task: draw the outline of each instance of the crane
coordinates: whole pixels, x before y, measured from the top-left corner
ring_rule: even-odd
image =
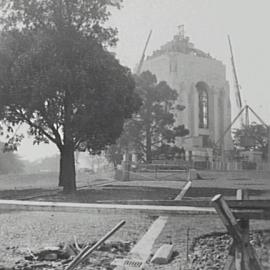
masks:
[[[228,34],[228,40],[230,51],[231,57],[231,61],[233,73],[235,84],[235,90],[236,102],[239,109],[239,113],[237,115],[230,124],[224,131],[219,138],[215,143],[215,145],[218,149],[219,144],[222,152],[222,147],[224,138],[227,133],[231,130],[231,128],[237,120],[239,117],[241,122],[241,127],[244,131],[246,129],[245,128],[249,126],[249,110],[253,116],[255,116],[261,125],[266,128],[268,136],[268,162],[270,165],[270,126],[266,124],[260,116],[248,105],[243,106],[242,100],[241,97],[240,87],[237,75],[233,53],[230,37]],[[255,142],[255,137],[251,136],[246,133],[242,137],[242,142],[240,142],[241,146],[247,147],[254,146]],[[245,115],[245,120],[244,122],[243,115],[244,113]]]
[[[228,41],[230,50],[231,60],[232,67],[234,80],[235,84],[235,91],[236,103],[238,107],[238,108],[240,112],[243,108],[243,105],[241,97],[240,87],[237,75],[235,63],[233,53],[232,46],[229,34],[228,36]],[[243,121],[242,113],[240,116],[241,126],[245,125],[244,124],[244,119]],[[248,111],[247,109],[246,118],[246,122],[245,124],[248,124]]]
[[[147,39],[142,55],[136,71],[137,76],[138,75],[140,74],[143,63],[145,57],[145,53],[150,39],[152,34],[152,30],[151,29]]]

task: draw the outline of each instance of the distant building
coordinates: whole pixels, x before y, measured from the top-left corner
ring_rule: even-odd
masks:
[[[178,140],[176,144],[184,147],[187,151],[192,151],[194,155],[211,156],[213,143],[217,141],[222,135],[231,122],[231,109],[229,83],[226,79],[226,70],[225,66],[222,62],[215,59],[208,54],[195,48],[193,44],[189,41],[189,38],[184,36],[183,29],[180,29],[179,34],[175,35],[173,40],[164,45],[145,60],[142,67],[141,72],[148,70],[157,76],[158,81],[165,81],[174,89],[179,93],[178,103],[185,106],[184,110],[179,112],[175,112],[176,120],[176,125],[183,124],[190,130],[190,134],[187,138]],[[232,150],[232,141],[230,132],[228,132],[223,141],[223,150]]]

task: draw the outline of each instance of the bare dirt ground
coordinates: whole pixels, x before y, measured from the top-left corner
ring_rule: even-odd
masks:
[[[44,197],[51,195],[56,195],[62,191],[62,187],[58,187],[58,172],[51,172],[49,173],[27,174],[23,174],[15,175],[17,174],[3,175],[0,176],[0,199],[26,199],[30,200],[34,198],[39,196]],[[113,179],[114,172],[108,171],[109,172],[95,173],[97,174],[81,173],[77,173],[76,177],[77,181],[76,182],[78,190],[88,188],[96,187],[108,184],[116,180]]]
[[[18,174],[0,175],[0,191],[7,190],[39,189],[54,190],[61,190],[58,186],[58,172],[43,172],[45,173],[31,174]],[[90,174],[85,172],[77,173],[76,178],[77,187],[81,187],[109,182],[115,180],[111,177],[113,177],[114,172],[110,171],[106,172],[102,172],[94,174]]]
[[[270,171],[259,171],[248,170],[244,171],[197,171],[203,179],[199,180],[194,180],[192,186],[195,187],[213,187],[217,188],[238,189],[243,188],[263,190],[270,190]],[[177,188],[181,187],[186,182],[187,178],[187,172],[169,172],[147,173],[145,172],[141,173],[135,172],[131,174],[131,181],[127,182],[115,182],[114,185],[119,185],[120,183],[131,186],[137,185],[142,186],[155,186]]]
[[[127,214],[123,215],[103,214],[70,213],[27,212],[21,211],[5,211],[0,214],[1,219],[0,228],[0,240],[2,244],[0,248],[0,264],[9,265],[13,266],[22,260],[25,256],[29,255],[29,250],[35,250],[49,246],[56,246],[60,243],[66,243],[72,240],[75,235],[79,243],[89,243],[99,239],[102,236],[121,220],[125,220],[126,224],[110,241],[116,240],[135,242],[144,234],[153,221],[153,217],[142,215]],[[83,182],[80,178],[79,183],[80,188],[76,194],[68,195],[64,195],[59,189],[53,190],[53,184],[57,183],[56,175],[45,175],[41,188],[36,188],[43,177],[39,175],[32,175],[24,182],[25,175],[19,179],[19,177],[11,176],[7,179],[1,179],[4,183],[3,188],[0,192],[0,199],[23,199],[72,202],[88,203],[95,202],[102,200],[131,199],[151,199],[155,200],[160,199],[173,199],[179,191],[172,188],[148,187],[141,187],[137,186],[133,187],[117,186],[105,186],[114,179],[108,178],[95,178],[91,175],[92,180],[87,179],[88,175],[81,175]],[[16,185],[16,189],[12,189],[14,182]],[[49,178],[54,176],[54,180]]]
[[[115,237],[124,241],[137,241],[144,233],[152,222],[153,218],[143,215],[138,216],[130,215],[120,216],[106,215],[92,215],[79,213],[69,214],[65,213],[27,212],[1,212],[0,241],[4,243],[0,249],[0,262],[13,262],[27,252],[27,248],[36,248],[48,245],[56,245],[60,242],[68,241],[75,235],[81,241],[91,241],[101,236],[121,219],[125,219],[127,223]],[[78,186],[83,187],[74,195],[63,195],[57,187],[57,174],[47,175],[17,176],[10,176],[6,179],[0,177],[0,198],[17,199],[25,198],[38,200],[80,202],[96,202],[106,200],[123,200],[146,199],[154,200],[173,199],[186,182],[187,173],[172,173],[166,172],[155,174],[143,174],[137,179],[133,177],[130,182],[112,181],[112,174],[105,177],[84,174],[79,177]],[[162,233],[155,242],[154,251],[161,245],[165,243],[173,243],[175,247],[175,259],[166,266],[158,266],[148,265],[148,269],[179,269],[180,265],[185,265],[187,253],[191,256],[193,251],[188,251],[187,246],[191,246],[196,237],[217,232],[226,232],[218,217],[202,215],[191,216],[171,217]],[[235,197],[236,188],[249,188],[253,198],[268,198],[270,193],[270,173],[255,171],[233,172],[220,172],[200,171],[202,179],[193,181],[191,190],[187,193],[186,197],[204,197],[210,200],[215,194],[220,193],[228,197]],[[251,230],[270,229],[270,223],[265,221],[260,222],[256,221],[251,224]],[[187,233],[189,229],[189,240],[187,240]]]
[[[146,216],[142,216],[138,217],[133,215],[105,215],[100,214],[96,215],[83,213],[64,213],[34,212],[26,212],[22,211],[18,212],[1,213],[0,236],[1,245],[0,248],[0,264],[12,264],[20,260],[26,255],[29,254],[29,250],[35,250],[44,247],[56,246],[60,243],[65,243],[73,240],[73,235],[77,238],[79,243],[88,243],[92,241],[97,240],[110,230],[114,226],[122,220],[126,220],[126,225],[111,238],[123,241],[135,241],[143,235],[147,228],[151,224],[152,219]]]
[[[149,264],[147,269],[217,269],[221,269],[227,256],[227,249],[220,251],[216,251],[221,246],[228,248],[229,243],[224,244],[218,237],[214,236],[217,233],[225,233],[226,230],[221,221],[217,216],[209,216],[205,215],[199,216],[184,216],[179,217],[171,217],[155,243],[153,253],[163,244],[168,243],[172,243],[176,254],[174,260],[167,265],[158,266]],[[185,197],[194,198],[204,198],[210,200],[215,194],[222,194],[227,198],[235,198],[237,189],[249,189],[250,198],[262,199],[270,197],[270,172],[260,171],[242,171],[224,172],[200,171],[199,173],[202,179],[198,180],[193,180],[191,189],[187,192]],[[256,231],[260,231],[259,235],[262,235],[269,240],[269,232],[264,236],[264,232],[270,230],[270,221],[251,221],[250,228],[252,242],[254,234],[258,239]],[[255,247],[259,258],[265,267],[264,269],[269,269],[270,247],[268,243],[266,244],[262,241]],[[170,184],[176,188],[185,176],[185,173],[178,176],[176,181],[170,180],[165,183],[161,181],[162,186]],[[194,243],[195,239],[199,239],[200,247],[195,250],[189,250]],[[143,181],[146,186],[148,181],[152,186],[155,182],[148,178]],[[159,184],[163,174],[159,174],[156,181]],[[129,182],[130,185],[139,185],[139,181]],[[214,245],[215,241],[222,242],[220,246]],[[200,263],[195,260],[198,253]],[[163,173],[165,177],[170,178],[166,173]],[[203,235],[209,235],[208,239]],[[203,241],[200,237],[204,237]]]

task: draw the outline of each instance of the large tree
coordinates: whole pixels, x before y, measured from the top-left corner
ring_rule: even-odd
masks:
[[[140,103],[133,90],[135,86],[134,81],[129,69],[120,65],[108,48],[116,43],[116,30],[109,27],[104,26],[110,14],[107,8],[118,7],[120,1],[108,0],[11,0],[0,2],[0,7],[4,11],[1,23],[2,30],[0,42],[0,82],[1,118],[11,126],[26,122],[29,126],[29,133],[34,136],[34,143],[46,142],[50,141],[56,144],[60,152],[60,166],[59,185],[63,186],[65,192],[76,191],[74,151],[82,145],[92,153],[98,153],[108,145],[113,143],[120,136],[125,119],[131,117],[132,113],[137,110]]]
[[[241,128],[236,128],[233,132],[234,145],[238,148],[243,148],[246,150],[257,150],[262,152],[262,155],[263,159],[267,159],[268,153],[268,128],[264,125],[253,122],[251,125],[246,125]]]
[[[122,135],[117,142],[117,146],[109,150],[111,159],[114,156],[111,152],[115,149],[118,153],[120,148],[124,151],[132,150],[136,152],[139,159],[150,164],[152,161],[152,156],[154,152],[157,153],[159,149],[169,149],[175,142],[175,138],[187,135],[190,132],[182,125],[176,126],[174,113],[181,111],[185,108],[176,103],[178,95],[176,91],[170,88],[168,84],[164,81],[158,82],[155,75],[148,71],[147,71],[135,77],[136,85],[136,91],[141,98],[143,102],[138,113],[131,119],[126,122]]]

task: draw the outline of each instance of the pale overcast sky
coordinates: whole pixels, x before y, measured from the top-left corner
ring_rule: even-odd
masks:
[[[123,7],[120,11],[114,11],[109,24],[117,27],[119,31],[119,42],[115,50],[121,63],[128,66],[132,69],[139,60],[149,32],[152,28],[153,32],[146,54],[149,55],[167,41],[171,40],[177,31],[177,25],[185,24],[185,32],[197,48],[210,53],[214,57],[222,61],[227,67],[227,77],[230,83],[231,91],[234,92],[227,35],[231,35],[239,82],[242,88],[243,99],[270,125],[270,74],[268,66],[270,62],[270,40],[269,33],[270,19],[269,15],[270,5],[270,0],[124,0]],[[25,141],[18,152],[24,158],[33,159],[54,154],[58,151],[53,145],[49,146],[32,147],[30,139]],[[234,98],[231,105],[235,105]]]

